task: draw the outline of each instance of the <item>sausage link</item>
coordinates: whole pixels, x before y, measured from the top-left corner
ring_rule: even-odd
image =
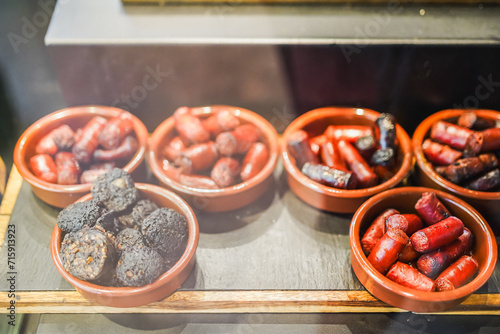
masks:
[[[396,119],[392,114],[384,113],[379,115],[379,116],[375,122],[375,136],[378,140],[381,149],[385,149],[389,148],[396,149]]]
[[[220,133],[233,130],[240,125],[240,121],[231,111],[227,110],[222,110],[214,114],[209,117],[202,122],[206,130],[210,132],[211,136],[214,138]]]
[[[329,140],[346,140],[354,144],[358,138],[362,137],[367,136],[374,136],[372,128],[368,126],[360,125],[331,125],[327,127],[324,133]]]
[[[349,171],[332,168],[323,165],[308,163],[303,164],[305,165],[302,168],[302,173],[307,176],[314,181],[332,187],[344,189],[352,189],[356,187],[357,181],[355,174]]]
[[[191,113],[191,109],[187,107],[180,107],[175,111],[173,116],[175,121],[175,127],[180,136],[192,143],[202,143],[206,142],[210,140],[210,132],[206,130],[199,118]]]
[[[91,183],[98,177],[104,174],[114,168],[115,168],[116,164],[113,162],[105,162],[107,163],[102,163],[94,164],[90,166],[90,169],[83,171],[80,177],[80,183],[84,184],[87,183]]]
[[[444,205],[440,202],[435,193],[431,192],[424,192],[415,205],[415,209],[424,222],[428,225],[431,225],[451,216],[450,212],[447,209]]]
[[[426,139],[422,145],[422,148],[426,158],[434,164],[441,165],[448,165],[453,163],[462,157],[462,152],[453,149],[447,145],[443,145],[436,142],[434,142],[430,139]]]
[[[171,162],[175,161],[182,151],[183,151],[187,148],[188,144],[180,136],[176,136],[165,146],[162,152]]]
[[[314,154],[318,156],[320,153],[320,149],[321,145],[330,140],[325,136],[327,135],[321,134],[323,135],[316,136],[312,138],[309,139],[310,147]]]
[[[212,167],[217,160],[219,156],[216,145],[213,141],[209,141],[209,142],[193,145],[182,152],[179,155],[175,161],[175,163],[183,169],[183,172],[189,174],[195,171],[203,170]]]
[[[462,127],[471,129],[476,130],[486,130],[484,129],[495,127],[495,121],[491,119],[488,119],[480,117],[473,111],[468,111],[461,114],[457,122],[457,125]]]
[[[307,133],[303,130],[299,130],[289,135],[288,142],[288,147],[290,152],[292,156],[295,160],[298,168],[302,169],[303,165],[308,162],[315,164],[318,164],[319,162],[318,156],[312,151],[311,146],[309,142],[309,137]]]
[[[387,218],[386,223],[386,229],[394,228],[403,230],[409,237],[415,232],[423,228],[423,223],[419,216],[412,214],[397,214],[391,216]]]
[[[94,155],[94,161],[109,161],[120,160],[128,158],[132,156],[136,152],[138,147],[138,141],[133,135],[128,135],[119,146],[113,149],[107,150],[103,150],[99,149],[95,150]]]
[[[395,263],[409,240],[407,235],[402,230],[396,229],[390,229],[382,236],[373,248],[367,259],[374,267],[378,271],[384,275],[390,267]]]
[[[366,161],[370,161],[372,158],[372,156],[375,151],[377,147],[377,145],[374,137],[372,136],[365,136],[358,138],[355,143],[355,147],[361,155]]]
[[[38,154],[48,154],[54,156],[58,151],[69,150],[74,145],[75,141],[75,133],[67,124],[63,124],[50,132],[42,138],[35,148],[35,152]]]
[[[500,149],[500,128],[493,128],[487,129],[483,131],[475,133],[468,138],[465,148],[464,155],[468,157],[476,156],[480,153],[488,152],[493,151]]]
[[[385,210],[378,216],[374,220],[370,226],[364,234],[361,240],[361,244],[365,255],[369,255],[375,245],[378,241],[385,233],[386,229],[385,227],[386,223],[386,219],[391,216],[399,213],[400,212],[394,209],[390,208]]]
[[[498,168],[489,172],[465,185],[466,188],[469,189],[479,191],[489,191],[494,189],[500,186],[500,172]]]
[[[229,157],[221,157],[215,164],[211,172],[211,177],[216,183],[220,188],[228,187],[235,184],[237,180],[240,173],[241,168],[239,163],[236,159]]]
[[[396,262],[389,270],[386,277],[395,282],[406,287],[412,288],[418,290],[431,292],[435,289],[434,285],[434,281],[421,273],[417,269],[413,268],[407,264],[400,262]]]
[[[441,121],[437,121],[431,128],[430,137],[431,139],[440,143],[448,145],[455,149],[464,150],[466,145],[467,139],[474,131],[447,122]]]
[[[109,150],[117,148],[125,137],[130,134],[133,130],[133,123],[131,115],[127,113],[121,113],[120,115],[113,118],[109,120],[106,124],[104,128],[98,137],[98,142],[104,149]]]
[[[262,143],[258,142],[254,143],[245,156],[243,160],[242,165],[240,176],[243,181],[246,181],[252,178],[256,175],[263,169],[267,162],[269,158],[269,151],[266,145]]]
[[[79,182],[80,175],[82,171],[76,158],[73,153],[67,152],[58,152],[55,157],[55,163],[57,170],[57,183],[67,185],[78,184]]]
[[[178,182],[186,186],[194,188],[203,189],[219,189],[219,187],[215,181],[209,177],[202,176],[196,175],[192,175],[180,174],[178,180]]]
[[[458,260],[452,264],[439,275],[435,282],[436,290],[439,291],[447,291],[455,289],[460,287],[468,283],[476,276],[479,271],[479,266],[476,260],[470,256],[464,255]]]
[[[427,253],[435,250],[453,241],[462,235],[464,226],[461,220],[453,216],[451,216],[439,222],[414,233],[410,239],[415,250],[421,253]]]
[[[442,175],[447,179],[452,182],[457,184],[488,171],[494,168],[498,167],[498,160],[494,154],[490,153],[488,154],[482,154],[477,157],[472,157],[460,159],[453,164],[449,165],[443,170]]]
[[[421,254],[414,249],[412,245],[410,240],[409,240],[398,257],[398,261],[405,263],[409,263],[415,260],[421,256]]]
[[[254,125],[250,124],[244,124],[239,126],[232,131],[228,132],[224,132],[220,134],[216,137],[216,142],[218,151],[223,155],[230,156],[236,154],[242,153],[246,153],[250,148],[252,144],[258,141],[259,137],[259,130]]]
[[[417,264],[418,269],[424,274],[430,278],[434,278],[453,262],[457,260],[461,256],[465,254],[471,250],[473,243],[473,236],[469,229],[464,227],[462,235],[456,240],[447,245],[442,247],[438,250],[423,255],[418,259]]]
[[[87,123],[83,129],[78,141],[76,141],[72,149],[73,153],[79,162],[85,163],[89,163],[93,156],[94,152],[98,146],[98,138],[99,134],[103,129],[107,121],[105,118],[99,116],[95,116]]]
[[[39,154],[30,158],[30,165],[31,169],[36,177],[46,182],[53,183],[57,183],[57,168],[51,156],[47,154]]]
[[[341,170],[348,170],[341,156],[339,150],[337,141],[328,141],[320,145],[320,153],[322,161],[326,166],[336,169]]]
[[[373,186],[378,182],[378,177],[373,171],[365,160],[361,156],[355,148],[347,141],[343,140],[339,140],[338,145],[340,152],[341,156],[348,166],[351,171],[355,174],[358,180],[358,183],[361,188],[365,188]]]

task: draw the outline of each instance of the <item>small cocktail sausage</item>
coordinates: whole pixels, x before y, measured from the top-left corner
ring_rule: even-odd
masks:
[[[435,250],[453,241],[462,235],[464,226],[462,222],[459,218],[452,216],[416,232],[411,237],[411,241],[415,250],[421,253],[427,253]]]
[[[100,133],[98,137],[98,142],[104,149],[109,150],[117,148],[125,137],[130,134],[133,130],[133,123],[131,115],[127,113],[121,113],[120,115],[113,118],[109,120],[106,124],[104,128]]]
[[[85,125],[79,138],[75,143],[72,149],[72,151],[78,161],[84,163],[90,163],[94,153],[98,146],[98,137],[104,128],[107,121],[105,118],[99,116],[95,116]]]
[[[343,189],[354,189],[357,184],[357,180],[355,174],[349,171],[332,168],[323,165],[308,163],[303,164],[305,165],[302,168],[302,173],[307,176],[312,180],[325,185],[332,187]]]
[[[424,192],[415,205],[415,209],[424,222],[428,225],[432,225],[452,215],[450,213],[446,208],[438,199],[435,193],[431,192]]]
[[[298,168],[301,169],[304,164],[308,162],[315,164],[318,164],[319,162],[318,156],[312,151],[307,132],[299,130],[289,135],[288,140],[288,147],[291,154],[295,160]]]
[[[217,160],[219,156],[216,145],[213,141],[209,141],[209,142],[193,145],[181,152],[175,161],[175,163],[183,169],[183,172],[189,174],[195,171],[203,170],[212,167]]]
[[[401,252],[402,252],[409,240],[407,235],[402,230],[396,229],[389,229],[376,244],[368,256],[368,260],[374,267],[378,271],[384,275],[390,267],[396,262]]]
[[[385,210],[378,216],[374,220],[370,226],[364,234],[361,240],[362,249],[366,255],[370,254],[373,248],[380,238],[384,235],[386,230],[385,226],[387,218],[391,216],[399,213],[400,212],[394,209],[390,208]]]
[[[461,127],[457,125],[442,121],[438,121],[431,127],[430,138],[434,141],[444,144],[448,145],[454,149],[463,150],[466,145],[467,139],[473,132],[472,130],[465,128]]]
[[[354,147],[348,141],[344,140],[339,140],[338,145],[341,157],[345,161],[349,168],[356,176],[358,180],[358,183],[361,188],[366,188],[374,186],[378,182],[378,177],[373,171],[366,161],[365,161]]]
[[[269,151],[266,145],[262,143],[258,142],[259,143],[254,143],[245,156],[243,160],[240,176],[243,181],[246,181],[252,178],[256,175],[263,169],[267,162],[269,158]]]
[[[258,128],[251,124],[244,124],[239,126],[235,129],[233,131],[220,133],[216,138],[217,148],[221,155],[230,156],[236,154],[245,153],[249,150],[253,143],[257,142],[259,138],[259,133]]]
[[[387,273],[386,277],[395,282],[406,287],[429,292],[434,291],[434,281],[421,273],[416,269],[411,267],[407,264],[401,262],[397,262],[391,267]]]
[[[51,156],[47,154],[38,154],[30,158],[30,165],[31,169],[36,177],[44,181],[52,183],[57,183],[57,168]]]
[[[434,164],[439,165],[448,165],[453,163],[462,157],[462,152],[453,149],[447,145],[443,145],[435,142],[427,138],[422,144],[422,148],[426,158]]]
[[[476,276],[479,271],[479,266],[476,260],[470,256],[465,255],[451,265],[441,273],[435,281],[436,291],[446,291],[455,289],[460,287],[468,283]]]

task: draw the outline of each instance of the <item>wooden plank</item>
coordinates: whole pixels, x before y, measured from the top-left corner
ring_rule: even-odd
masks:
[[[5,192],[3,200],[0,207],[0,214],[6,215],[10,215],[12,212],[20,190],[23,180],[16,167],[13,165],[10,173]],[[3,239],[4,235],[0,235],[1,239]]]
[[[6,175],[7,173],[5,164],[3,160],[0,155],[0,202],[2,197],[1,195],[3,195],[5,191],[6,179]]]
[[[164,300],[140,307],[126,308],[114,308],[102,306],[88,301],[76,291],[45,291],[19,292],[19,299],[16,303],[16,310],[20,313],[371,313],[394,312],[407,312],[400,309],[392,307],[376,299],[366,291],[334,291],[274,290],[272,291],[178,291]],[[432,314],[465,315],[500,315],[500,294],[474,294],[460,305],[448,311]],[[4,314],[10,299],[3,293],[0,297],[0,308]]]

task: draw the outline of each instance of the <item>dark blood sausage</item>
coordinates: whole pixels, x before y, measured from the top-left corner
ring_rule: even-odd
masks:
[[[57,183],[60,184],[67,185],[78,184],[80,176],[82,171],[78,162],[76,158],[73,153],[67,152],[58,152],[55,157],[55,162],[57,170]]]
[[[210,132],[206,130],[202,123],[200,119],[192,114],[190,108],[185,107],[181,107],[176,110],[173,115],[175,122],[175,127],[178,133],[184,138],[193,143],[203,143],[210,140]]]
[[[347,167],[342,159],[339,150],[337,141],[328,141],[320,145],[320,153],[322,161],[326,166],[336,169],[341,170],[348,170]]]
[[[435,281],[436,291],[446,291],[455,289],[460,287],[468,283],[476,276],[479,271],[479,266],[476,260],[470,256],[465,255],[451,265],[441,273]]]
[[[180,153],[186,149],[188,145],[180,136],[176,136],[165,146],[162,153],[166,156],[169,161],[174,162],[180,154]]]
[[[312,151],[311,146],[309,142],[309,137],[307,133],[303,130],[299,130],[291,134],[288,138],[288,147],[292,156],[295,160],[298,168],[301,169],[304,164],[308,162],[315,164],[318,164],[319,162],[318,156]]]
[[[119,146],[113,149],[108,150],[104,150],[98,149],[94,151],[94,161],[110,161],[119,160],[127,158],[131,156],[136,152],[139,145],[137,139],[131,135],[126,137]]]
[[[217,160],[219,156],[216,144],[212,141],[208,142],[194,145],[191,146],[181,153],[175,161],[176,164],[181,167],[184,172],[188,174],[192,172],[206,169],[212,167]]]
[[[438,199],[435,193],[431,192],[424,192],[415,205],[415,209],[424,222],[428,225],[431,225],[451,216],[450,212],[446,208]]]
[[[476,113],[472,111],[462,113],[457,121],[457,125],[462,127],[471,129],[476,130],[483,130],[489,128],[495,127],[495,121],[493,120],[479,117]]]
[[[346,140],[354,144],[358,138],[362,137],[367,136],[374,136],[372,128],[368,126],[360,125],[331,125],[327,127],[324,133],[329,140]]]
[[[186,186],[194,188],[205,189],[219,189],[219,187],[215,181],[211,178],[210,177],[194,175],[180,174],[178,177],[178,182]]]
[[[219,187],[228,187],[235,184],[237,181],[240,173],[241,167],[239,163],[236,159],[229,157],[222,157],[217,161],[212,169],[210,177],[216,182]]]
[[[133,123],[131,115],[127,113],[123,113],[111,119],[107,122],[104,128],[98,137],[98,142],[104,149],[109,150],[117,148],[125,137],[130,134],[133,130]]]
[[[30,165],[31,169],[36,177],[46,182],[55,183],[57,182],[57,168],[54,161],[50,155],[44,154],[38,154],[30,158]]]
[[[472,181],[464,186],[468,189],[479,191],[487,191],[492,190],[500,186],[500,173],[499,169],[495,169],[478,178]]]
[[[473,243],[473,236],[469,229],[464,227],[462,235],[456,240],[447,245],[442,247],[438,250],[423,255],[418,259],[417,264],[418,269],[424,274],[430,278],[434,278],[454,261],[471,250]]]
[[[461,220],[453,216],[451,216],[443,220],[414,233],[410,239],[415,250],[421,253],[427,253],[437,249],[453,241],[462,235],[464,226]]]
[[[373,165],[378,166],[384,166],[390,168],[394,167],[395,157],[395,152],[393,148],[386,148],[384,149],[380,149],[376,151],[375,152],[372,156],[372,157],[371,161]]]
[[[407,264],[401,262],[397,262],[388,270],[386,277],[395,282],[406,287],[412,288],[418,290],[432,292],[430,291],[434,291],[434,281],[421,273],[417,269],[413,268]]]
[[[372,136],[365,136],[358,138],[355,143],[355,146],[358,151],[363,157],[365,160],[370,161],[372,156],[376,149],[377,145],[374,137]]]
[[[96,228],[84,228],[75,232],[67,233],[64,238],[61,244],[60,257],[64,269],[72,275],[80,279],[90,281],[105,281],[111,277],[116,263],[116,252],[113,240],[110,239],[104,231]]]
[[[233,130],[240,125],[240,121],[231,111],[227,110],[222,110],[214,114],[209,117],[202,122],[206,130],[209,131],[212,137],[216,137],[220,133]]]
[[[358,180],[358,183],[361,188],[365,188],[370,187],[376,185],[378,180],[378,176],[373,172],[371,168],[368,164],[361,156],[355,148],[347,141],[343,140],[339,140],[338,145],[340,152],[343,159],[349,167],[349,168],[356,176]]]
[[[249,124],[243,124],[234,129],[233,131],[220,133],[216,138],[216,142],[217,148],[222,155],[230,156],[234,154],[245,153],[249,150],[253,143],[257,142],[259,138],[259,131],[255,125]]]
[[[480,153],[485,152],[492,151],[500,149],[500,128],[491,128],[485,130],[481,132],[477,132],[472,134],[468,138],[465,147],[464,155],[469,157],[474,156]]]
[[[415,260],[421,256],[421,254],[414,249],[412,245],[410,240],[409,240],[398,257],[398,261],[405,263],[409,263]]]
[[[443,145],[433,141],[427,138],[422,145],[423,152],[428,160],[434,164],[439,165],[448,165],[453,163],[462,157],[462,152],[453,149],[447,145]]]
[[[321,145],[330,140],[325,136],[327,135],[321,134],[323,135],[316,136],[310,139],[309,140],[310,145],[311,149],[315,155],[319,155],[320,153],[320,147]]]
[[[464,158],[458,160],[454,163],[446,167],[442,172],[442,176],[452,182],[457,184],[476,176],[486,172],[494,168],[498,167],[498,161],[495,155],[491,153],[487,154],[482,154],[477,157]]]
[[[379,239],[368,256],[368,260],[374,267],[378,271],[384,275],[390,267],[395,263],[409,240],[407,235],[402,230],[396,229],[390,229]]]
[[[383,149],[389,148],[396,149],[396,119],[392,114],[384,113],[379,116],[375,122],[375,136],[378,140],[380,148]]]
[[[102,163],[94,164],[90,166],[90,169],[83,171],[80,178],[80,181],[82,184],[87,183],[91,183],[98,177],[104,174],[114,168],[115,168],[115,163],[113,162],[108,162],[106,163]]]
[[[448,145],[455,149],[463,150],[466,145],[467,139],[473,132],[472,130],[465,128],[446,122],[442,121],[438,121],[431,127],[431,131],[430,135],[431,139],[440,143]]]
[[[78,141],[76,141],[72,149],[73,153],[79,162],[85,163],[89,163],[93,156],[94,152],[97,148],[99,144],[98,141],[98,137],[104,128],[107,121],[105,118],[99,116],[95,116],[86,124]]]
[[[349,171],[332,168],[322,165],[317,164],[313,164],[308,162],[303,165],[302,169],[302,173],[307,176],[314,181],[328,186],[337,188],[346,189],[354,189],[357,184],[357,180],[355,174]]]
[[[165,270],[164,262],[160,254],[155,250],[143,245],[135,245],[131,247],[127,247],[123,250],[116,267],[116,280],[119,286],[129,287],[136,286],[142,286],[154,282]]]
[[[373,248],[378,241],[385,233],[386,229],[385,230],[386,219],[391,216],[399,213],[400,212],[394,209],[390,208],[385,210],[378,216],[375,219],[362,237],[361,242],[362,248],[365,254],[366,255],[370,254]]]
[[[386,223],[386,229],[394,228],[403,230],[409,236],[423,227],[423,223],[419,216],[412,214],[396,214],[387,218]]]
[[[266,145],[262,143],[258,142],[253,144],[245,156],[243,160],[242,165],[240,176],[243,181],[246,181],[252,178],[256,175],[263,169],[267,162],[269,158],[269,151]]]

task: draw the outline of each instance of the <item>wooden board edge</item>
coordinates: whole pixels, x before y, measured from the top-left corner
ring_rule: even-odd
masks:
[[[15,165],[13,165],[8,179],[6,189],[3,200],[0,206],[0,214],[4,215],[8,215],[12,214],[13,209],[21,188],[23,180]]]
[[[106,307],[89,301],[75,291],[41,291],[17,292],[16,307],[16,312],[23,313],[188,313],[192,314],[199,313],[328,313],[390,313],[407,311],[393,307],[375,298],[366,291],[335,291],[281,290],[262,290],[258,291],[178,291],[161,301],[138,307],[122,308]],[[500,294],[473,294],[465,301],[451,310],[431,314],[462,315],[500,315]],[[10,300],[6,294],[0,294],[0,313],[7,313]]]

